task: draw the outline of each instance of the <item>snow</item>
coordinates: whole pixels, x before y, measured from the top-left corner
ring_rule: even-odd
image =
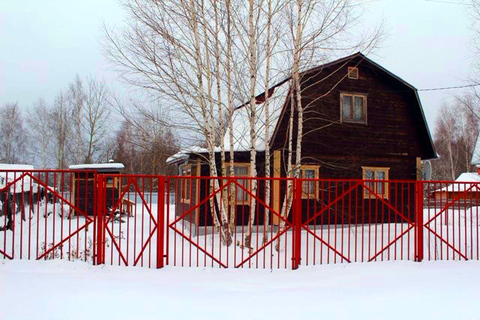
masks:
[[[246,105],[235,110],[233,116],[233,129],[234,151],[246,151],[250,150],[250,132],[249,109]],[[279,119],[289,91],[291,82],[288,81],[276,87],[269,99],[270,124],[269,128],[270,136],[271,137],[277,125]],[[255,126],[257,132],[256,151],[265,151],[265,128],[266,124],[265,107],[265,103],[256,105],[257,119]],[[207,149],[197,146],[192,146],[181,151],[169,157],[166,162],[171,163],[181,160],[188,159],[189,154],[208,153]],[[230,135],[227,129],[224,139],[225,152],[230,150]],[[216,147],[214,152],[220,152],[220,148]]]
[[[30,170],[34,170],[34,166],[30,165],[20,164],[0,164],[0,170],[26,170],[24,171]]]
[[[11,184],[10,189],[12,193],[19,193],[26,192],[30,191],[31,186],[35,193],[38,189],[38,185],[29,175],[25,175],[25,173],[34,169],[34,167],[30,165],[6,164],[0,164],[0,189],[3,189],[7,184],[17,180],[15,183]]]
[[[425,260],[439,258],[454,260],[416,263],[411,261],[388,261],[396,251],[399,260],[402,249],[406,253],[404,259],[413,259],[414,230],[380,256],[378,262],[348,264],[324,246],[322,254],[319,241],[302,232],[302,264],[299,270],[290,271],[291,233],[287,232],[286,243],[280,254],[287,262],[287,268],[263,268],[261,261],[257,270],[254,258],[250,269],[247,263],[244,269],[233,269],[235,254],[248,254],[237,246],[230,246],[230,256],[226,258],[225,246],[223,256],[211,248],[215,244],[219,248],[218,232],[191,235],[196,242],[207,244],[204,248],[228,265],[230,269],[211,268],[211,258],[203,268],[204,255],[185,243],[169,229],[170,265],[161,270],[149,269],[148,258],[154,257],[156,235],[146,248],[145,261],[132,268],[133,261],[149,235],[152,224],[144,202],[136,204],[136,215],[132,217],[123,216],[124,223],[112,222],[109,226],[124,255],[128,258],[130,267],[114,266],[122,262],[107,235],[106,265],[96,266],[91,265],[91,244],[93,228],[80,233],[50,255],[46,261],[35,261],[37,250],[41,253],[53,243],[57,243],[72,231],[85,224],[85,219],[79,215],[67,220],[69,207],[42,203],[24,222],[17,213],[15,224],[16,238],[11,240],[12,232],[0,232],[0,249],[4,250],[4,241],[15,242],[15,261],[0,258],[0,300],[5,307],[0,307],[0,319],[149,319],[153,318],[176,319],[301,319],[305,318],[346,319],[398,319],[419,318],[460,319],[477,317],[480,261],[459,262],[457,255],[425,229]],[[441,208],[424,209],[424,222],[442,213],[428,225],[471,259],[478,259],[478,226],[479,206],[466,209],[449,209],[441,213]],[[406,224],[379,224],[370,226],[341,226],[312,229],[315,234],[332,244],[334,238],[338,240],[336,249],[353,260],[361,261],[361,255],[354,250],[361,244],[384,246],[406,228]],[[200,268],[183,268],[173,266],[175,255],[178,262],[183,258],[187,267],[190,259],[200,257]],[[175,206],[171,204],[168,208],[170,224],[174,221]],[[40,248],[28,245],[27,236],[33,240],[40,239]],[[314,265],[322,255],[324,264],[330,255],[329,264]],[[262,254],[269,256],[278,253],[267,248]],[[181,230],[190,226],[186,222],[175,225]],[[24,235],[23,246],[19,246],[21,229]],[[157,212],[156,204],[149,204],[151,212]],[[253,241],[264,234],[254,232]],[[67,261],[68,254],[80,256]],[[82,262],[86,253],[89,263]],[[24,259],[18,259],[22,248]],[[7,254],[14,254],[7,246]],[[355,234],[359,243],[352,241]],[[31,260],[26,260],[31,249]],[[47,214],[54,209],[55,214]],[[63,254],[64,260],[58,259]]]
[[[271,272],[266,270],[212,269],[194,269],[167,267],[161,270],[107,266],[92,266],[81,262],[51,261],[18,261],[0,262],[0,319],[117,319],[311,319],[473,319],[478,317],[478,288],[480,284],[480,263],[476,262],[394,262],[333,265],[318,267],[302,267],[297,271],[281,270]]]
[[[206,153],[209,151],[205,148],[204,148],[197,146],[193,146],[186,148],[169,157],[166,162],[167,163],[169,164],[183,159],[188,159],[189,155],[189,154],[202,153]],[[219,151],[219,150],[220,149],[216,150]]]
[[[234,151],[246,151],[250,150],[250,137],[249,106],[244,106],[235,110],[233,115],[234,143]],[[276,88],[269,99],[270,124],[269,128],[270,136],[272,136],[278,122],[290,88],[290,81],[287,81]],[[265,109],[265,103],[256,105],[257,117],[257,121],[255,125],[257,135],[256,150],[261,151],[265,150],[265,128],[266,124]],[[226,151],[230,151],[230,136],[228,130],[224,137],[224,143]]]
[[[121,163],[100,163],[98,164],[85,164],[71,165],[70,164],[69,169],[76,170],[86,170],[105,169],[124,169],[124,165]]]
[[[449,185],[438,190],[436,191],[457,192],[461,192],[466,190],[469,189],[478,193],[479,189],[477,184],[480,182],[480,177],[477,173],[469,172],[465,172],[467,173],[462,173],[455,181],[455,183]],[[476,183],[473,186],[472,183]]]

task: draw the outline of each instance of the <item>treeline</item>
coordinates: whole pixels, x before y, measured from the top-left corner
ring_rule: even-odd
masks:
[[[479,94],[473,93],[455,97],[453,101],[443,105],[437,118],[434,143],[439,158],[432,162],[432,175],[434,180],[455,180],[462,172],[472,172],[476,170],[474,165],[472,165],[472,158],[479,132],[480,124],[480,103]],[[480,158],[475,160],[480,161]]]
[[[125,173],[164,174],[169,173],[171,169],[165,163],[166,158],[178,150],[178,143],[171,129],[167,127],[157,118],[149,114],[140,114],[135,112],[135,108],[127,113],[119,111],[118,102],[109,91],[105,82],[92,78],[83,79],[78,76],[65,89],[59,92],[51,102],[40,99],[27,111],[16,103],[6,103],[0,107],[0,162],[9,164],[20,163],[32,164],[37,168],[48,168],[65,169],[72,164],[108,162],[110,160],[125,163]],[[129,110],[124,105],[121,110]]]

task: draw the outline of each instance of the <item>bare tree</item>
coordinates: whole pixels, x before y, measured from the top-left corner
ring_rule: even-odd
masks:
[[[54,142],[54,146],[55,162],[56,168],[61,169],[66,168],[69,162],[67,152],[69,145],[69,139],[71,135],[71,111],[68,107],[67,100],[64,93],[60,92],[56,97],[52,108],[50,112],[50,120],[49,122],[50,130],[52,134]]]
[[[448,180],[455,180],[460,173],[475,170],[470,162],[478,162],[480,159],[472,158],[475,145],[479,135],[480,118],[478,117],[479,107],[479,101],[473,94],[464,94],[466,95],[456,97],[453,101],[442,106],[438,117],[436,121],[435,139],[434,141],[437,152],[440,158],[433,162],[433,174],[435,179]]]
[[[222,119],[223,111],[219,111],[222,97],[218,95],[219,75],[219,62],[218,51],[223,45],[214,40],[225,38],[215,34],[220,32],[218,20],[220,16],[216,10],[216,2],[189,0],[191,1],[169,1],[155,2],[143,0],[125,1],[125,7],[134,21],[120,38],[106,29],[107,45],[107,52],[112,61],[123,69],[123,78],[133,85],[148,89],[167,107],[172,107],[177,114],[182,114],[187,117],[174,117],[183,121],[174,123],[178,127],[191,129],[201,134],[204,138],[209,156],[210,176],[217,177],[217,168],[215,157],[218,119]],[[230,227],[228,223],[228,210],[222,210],[219,218],[214,212],[213,197],[211,204],[214,223],[222,232],[225,243],[231,244]],[[214,179],[211,188],[219,189],[218,179]],[[217,204],[222,202],[220,198],[216,197]],[[217,90],[212,89],[217,85]]]
[[[319,100],[327,95],[346,78],[347,74],[331,88],[326,88],[326,93],[304,104],[304,91],[318,83],[303,85],[308,75],[307,70],[335,54],[361,50],[367,53],[378,46],[382,39],[383,25],[379,26],[374,30],[357,38],[353,37],[351,33],[353,29],[359,22],[362,15],[361,7],[352,0],[294,0],[288,2],[286,11],[287,23],[289,31],[289,36],[286,42],[286,51],[291,53],[291,69],[292,90],[288,148],[289,161],[287,171],[288,176],[301,177],[302,153],[304,130],[304,116]],[[293,189],[291,181],[288,181],[286,196],[283,202],[282,215],[285,219],[291,210]],[[280,223],[279,233],[285,228],[284,219]],[[291,147],[295,147],[294,166],[289,162],[293,160],[293,151]],[[296,133],[292,132],[295,118],[296,122]],[[277,250],[281,243],[277,240]],[[332,121],[330,125],[339,121]],[[294,143],[289,139],[296,139]]]
[[[29,140],[29,145],[28,149],[33,161],[34,165],[40,165],[41,168],[47,168],[51,167],[51,150],[53,150],[53,145],[51,141],[50,114],[50,110],[43,99],[39,99],[34,105],[32,110],[28,113],[27,124],[28,122]]]
[[[26,143],[26,136],[23,125],[23,120],[20,109],[17,103],[8,103],[0,108],[0,160],[5,163],[17,163],[26,159],[25,151]]]
[[[110,112],[108,100],[108,91],[104,82],[99,81],[92,79],[88,79],[84,94],[85,99],[82,112],[81,123],[83,134],[83,143],[85,151],[84,156],[85,163],[91,163],[98,160],[105,144],[108,131]]]
[[[269,0],[229,1],[197,0],[175,1],[124,0],[124,4],[131,21],[124,32],[116,33],[105,28],[107,53],[112,62],[118,67],[124,80],[138,88],[146,89],[161,103],[163,108],[170,109],[175,115],[172,125],[178,128],[190,129],[202,136],[206,144],[211,177],[216,177],[219,171],[216,162],[216,153],[220,151],[221,164],[220,175],[226,175],[225,150],[221,137],[226,135],[226,122],[230,139],[230,175],[234,175],[233,111],[235,105],[243,105],[248,111],[250,150],[250,176],[256,177],[256,164],[257,142],[259,133],[256,94],[264,90],[266,99],[266,121],[268,122],[268,100],[271,85],[281,74],[294,77],[295,105],[300,118],[297,139],[296,171],[298,177],[301,154],[303,112],[307,106],[301,106],[301,76],[303,70],[335,51],[347,52],[359,47],[358,43],[371,43],[374,36],[362,39],[353,45],[346,45],[351,38],[349,33],[359,17],[356,5],[347,0]],[[226,244],[230,244],[233,221],[228,222],[228,209],[222,210],[219,217],[214,211],[214,200],[227,206],[226,198],[221,199],[217,192],[217,197],[212,197],[210,203],[214,223],[221,231]],[[245,242],[249,245],[252,227],[255,220],[256,204],[255,197],[252,197],[248,230]],[[219,179],[213,179],[210,192],[219,188]],[[251,191],[255,196],[257,187],[256,182],[252,179]],[[265,134],[268,140],[270,133],[266,125]],[[270,161],[268,152],[266,163]],[[290,37],[284,32],[289,31]]]

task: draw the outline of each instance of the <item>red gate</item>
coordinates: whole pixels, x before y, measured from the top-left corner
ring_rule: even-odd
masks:
[[[21,170],[0,170],[0,201],[3,224],[1,228],[3,232],[0,236],[0,256],[10,259],[19,258],[51,259],[55,258],[80,259],[87,261],[92,255],[92,243],[93,231],[88,228],[94,222],[94,218],[86,214],[85,210],[75,205],[74,190],[84,184],[81,179],[74,180],[72,171],[58,170],[32,170],[28,168]],[[88,172],[94,176],[96,172]],[[96,197],[94,192],[91,197]]]
[[[416,235],[414,231],[418,229],[415,220],[415,182],[407,181],[353,180],[299,179],[303,189],[302,198],[304,216],[302,226],[303,233],[302,238],[303,257],[302,264],[315,264],[353,262],[365,262],[382,260],[415,259],[416,247]]]
[[[293,248],[293,224],[287,218],[292,206],[291,199],[281,199],[281,190],[294,187],[292,179],[237,177],[218,178],[202,177],[182,177],[168,177],[169,195],[172,194],[175,206],[167,205],[168,229],[173,234],[167,237],[170,264],[185,266],[216,266],[227,268],[232,266],[236,268],[244,267],[277,268],[291,265]]]
[[[97,184],[98,193],[96,238],[97,242],[97,264],[105,263],[123,265],[143,266],[161,268],[164,264],[164,212],[165,176],[137,175],[99,174]]]
[[[479,232],[478,228],[479,224],[479,201],[480,187],[479,183],[467,182],[444,182],[436,181],[434,182],[421,182],[426,195],[425,208],[423,214],[425,233],[424,238],[426,259],[431,260],[460,260],[479,259]]]

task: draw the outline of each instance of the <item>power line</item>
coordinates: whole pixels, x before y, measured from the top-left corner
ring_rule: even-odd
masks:
[[[469,85],[455,86],[445,87],[429,88],[419,89],[416,91],[436,91],[453,89],[470,88],[480,86],[480,84],[470,84]]]

